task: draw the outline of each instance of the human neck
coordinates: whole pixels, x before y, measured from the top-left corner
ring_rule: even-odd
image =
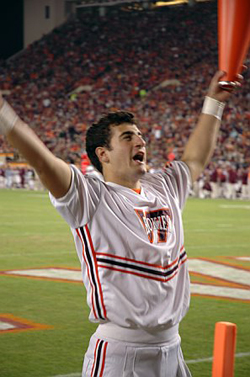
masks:
[[[141,184],[139,179],[132,180],[130,176],[130,179],[126,179],[125,177],[120,177],[116,175],[115,177],[109,174],[103,174],[105,182],[111,182],[128,188],[137,190],[141,188]]]

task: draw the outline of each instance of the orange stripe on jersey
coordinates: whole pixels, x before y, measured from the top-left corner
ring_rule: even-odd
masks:
[[[102,290],[100,281],[98,272],[98,268],[96,258],[96,252],[95,252],[92,240],[90,233],[90,232],[87,225],[85,227],[89,241],[91,248],[94,260],[94,262],[96,273],[97,281],[99,288],[100,296],[103,309],[103,312],[105,319],[107,315],[106,310],[104,303]]]
[[[139,264],[147,266],[152,267],[158,268],[164,270],[169,268],[173,266],[178,261],[179,257],[178,257],[172,262],[171,263],[164,266],[161,265],[151,264],[147,262],[135,260],[133,259],[119,256],[109,253],[102,253],[96,252],[96,255],[99,256],[105,256],[110,257],[114,259],[122,260],[135,263],[135,264]],[[184,246],[182,246],[180,250],[180,255],[184,249]]]
[[[186,252],[184,251],[180,256],[177,262],[174,267],[173,267],[167,271],[159,271],[159,269],[147,268],[137,265],[120,262],[115,260],[102,258],[98,258],[98,267],[133,275],[140,277],[154,280],[163,282],[167,282],[173,278],[178,272],[182,264],[184,264],[187,260]]]
[[[76,229],[76,232],[81,242],[82,246],[82,253],[85,263],[85,264],[87,268],[87,273],[91,287],[91,299],[93,311],[95,318],[97,319],[98,317],[96,313],[94,302],[94,289],[91,277],[90,276],[89,266],[86,259],[85,254],[85,248],[84,243],[82,239],[78,229]]]
[[[94,354],[94,360],[91,372],[91,377],[102,377],[104,372],[105,364],[106,352],[108,343],[103,340],[98,339],[96,343]]]
[[[99,279],[97,266],[95,253],[89,231],[86,226],[78,228],[78,233],[77,233],[81,240],[84,245],[84,252],[83,256],[86,264],[88,275],[91,285],[92,290],[91,295],[92,293],[93,302],[92,302],[94,306],[96,315],[96,319],[101,318],[99,319],[106,320],[106,310],[104,304],[102,293],[101,286]]]
[[[130,271],[126,271],[121,269],[107,266],[99,265],[99,267],[106,268],[106,269],[115,271],[129,274],[144,278],[152,280],[164,282],[165,283],[169,281],[175,277],[178,272],[178,270],[169,278],[158,278],[146,275],[145,275],[138,273]],[[185,262],[185,261],[182,262],[180,266]]]
[[[96,360],[97,350],[100,340],[101,339],[98,339],[96,345],[94,353],[94,360],[91,372],[91,377],[94,377],[94,371],[96,364]]]
[[[106,341],[104,345],[103,355],[102,368],[101,366],[100,377],[104,376],[103,375],[103,373],[105,365],[106,352],[108,343]]]

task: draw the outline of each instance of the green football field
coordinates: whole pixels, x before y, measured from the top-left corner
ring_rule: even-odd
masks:
[[[0,189],[0,373],[0,377],[80,377],[83,356],[95,326],[88,321],[88,311],[84,286],[77,277],[74,281],[72,276],[79,275],[79,264],[69,228],[53,208],[46,192],[10,191]],[[229,321],[237,324],[237,342],[235,364],[235,377],[250,377],[250,369],[250,202],[238,201],[189,199],[184,211],[185,237],[185,245],[189,258],[192,295],[190,310],[181,325],[182,346],[185,358],[194,377],[211,377],[214,330],[215,323],[219,321]]]

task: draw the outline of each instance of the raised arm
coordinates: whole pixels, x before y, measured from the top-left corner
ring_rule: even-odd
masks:
[[[43,185],[57,198],[64,196],[67,192],[69,188],[71,180],[71,171],[69,166],[63,161],[53,155],[31,129],[31,128],[20,119],[6,101],[4,101],[0,91],[0,133],[5,135],[8,140],[24,157],[30,165],[34,167]]]
[[[185,147],[183,155],[181,159],[183,161],[187,164],[190,170],[192,179],[194,181],[196,180],[209,162],[214,150],[219,129],[225,101],[230,97],[231,93],[220,88],[218,83],[224,74],[222,71],[218,71],[213,78],[209,87],[208,93],[204,103],[203,109],[198,121],[197,125],[190,137]],[[240,86],[240,82],[236,82],[234,87]],[[239,76],[239,80],[241,80],[241,76]]]

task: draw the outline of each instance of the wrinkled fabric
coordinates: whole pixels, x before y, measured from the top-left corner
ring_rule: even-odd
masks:
[[[85,355],[83,368],[82,377],[191,377],[191,374],[184,360],[180,344],[180,338],[172,344],[148,345],[137,344],[121,342],[105,339],[102,340],[106,346],[106,352],[98,354],[96,346],[100,339],[94,334],[90,341],[89,347]]]

